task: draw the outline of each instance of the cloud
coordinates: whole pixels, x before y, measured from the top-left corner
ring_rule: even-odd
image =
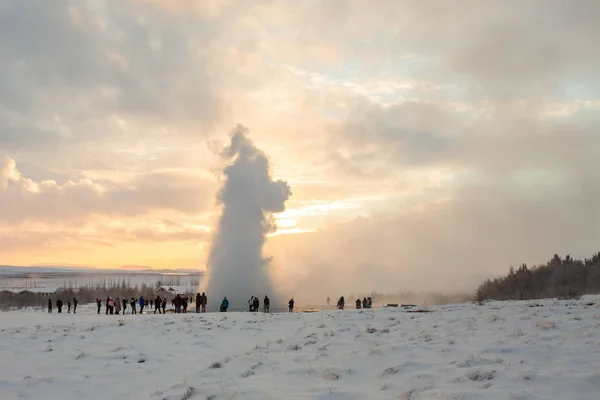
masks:
[[[2,120],[0,134],[0,147],[16,152],[53,148],[64,152],[75,147],[121,140],[138,134],[130,129],[132,122],[145,121],[163,126],[176,126],[189,134],[200,132],[212,126],[221,117],[224,110],[221,66],[218,60],[217,32],[206,24],[199,24],[184,15],[168,15],[150,5],[128,1],[86,2],[59,0],[52,2],[26,2],[11,0],[0,6],[0,58],[5,61],[0,64],[0,113]],[[120,121],[129,121],[129,126],[112,123],[116,115]],[[151,136],[151,131],[147,130],[142,136]]]
[[[5,156],[1,161],[0,190],[1,207],[0,220],[11,223],[16,223],[28,220],[75,220],[91,215],[122,216],[143,215],[155,210],[167,210],[191,214],[201,213],[210,209],[210,201],[214,188],[214,182],[201,174],[193,171],[158,171],[137,175],[122,182],[98,181],[89,178],[85,178],[60,184],[53,180],[35,181],[22,176],[17,170],[15,161]]]
[[[46,234],[73,251],[79,237],[88,252],[109,247],[130,264],[153,264],[148,248],[158,246],[166,259],[204,260],[207,256],[204,226],[212,226],[215,208],[211,201],[218,185],[205,175],[216,168],[206,142],[223,140],[233,121],[244,120],[273,165],[271,179],[289,182],[296,195],[286,203],[282,224],[305,234],[271,236],[266,248],[283,281],[315,288],[351,288],[440,287],[471,288],[482,275],[497,273],[513,263],[542,261],[555,252],[571,252],[584,256],[597,250],[590,238],[597,237],[598,214],[594,206],[599,193],[595,178],[599,140],[600,55],[592,50],[599,33],[597,1],[529,1],[521,4],[468,0],[456,4],[415,1],[235,2],[136,0],[29,2],[8,0],[0,8],[0,75],[0,151],[18,162],[2,160],[0,172],[0,218],[6,229],[20,233],[21,257],[29,256]],[[130,257],[119,245],[126,242]]]

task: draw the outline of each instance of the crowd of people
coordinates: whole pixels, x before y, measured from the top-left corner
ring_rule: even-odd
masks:
[[[147,313],[151,312],[165,315],[168,302],[167,298],[157,295],[156,298],[152,298],[147,301],[142,295],[138,298],[132,297],[131,299],[108,296],[104,301],[100,298],[96,298],[97,314],[102,313],[102,307],[104,304],[104,310],[106,315],[143,314],[145,309]],[[205,313],[208,301],[206,294],[197,293],[195,299],[178,294],[170,301],[174,313],[187,313],[189,307],[194,301],[196,313]],[[252,296],[248,301],[248,308],[249,312],[260,312],[260,301],[258,297]],[[365,309],[372,308],[372,301],[371,297],[366,297],[361,300],[359,297],[355,302],[357,309]],[[78,302],[77,298],[67,299],[67,313],[71,312],[76,313]],[[270,313],[270,301],[269,297],[265,295],[263,302],[263,313]],[[229,305],[229,300],[224,297],[219,308],[220,312],[227,312]],[[61,298],[56,300],[56,308],[58,313],[62,313],[64,304]],[[343,295],[337,302],[337,308],[341,310],[345,309],[345,300]],[[288,301],[288,311],[293,313],[295,302],[293,298]],[[48,313],[52,313],[53,307],[52,300],[48,298]],[[327,299],[327,306],[331,305],[329,296]]]
[[[129,306],[129,314],[142,314],[146,308],[147,313],[152,312],[155,314],[166,314],[168,301],[166,297],[161,298],[159,294],[156,297],[148,300],[141,296],[137,300],[134,296],[130,299],[125,298],[121,299],[119,297],[113,298],[109,296],[104,300],[105,314],[108,315],[126,315]],[[179,294],[169,301],[175,313],[187,313],[189,306],[193,301],[192,297],[182,296]],[[197,313],[206,313],[207,297],[205,293],[197,293],[195,300]],[[103,303],[100,298],[96,298],[97,314],[101,313]]]
[[[71,298],[67,299],[67,313],[71,312],[72,305],[73,307],[73,313],[76,313],[78,302],[77,298],[73,298],[71,303]],[[62,300],[63,299],[57,299],[56,303],[57,311],[58,313],[62,313],[62,311],[64,304]],[[48,298],[48,313],[52,313],[53,307],[52,300]]]
[[[356,309],[368,309],[372,308],[372,298],[370,297],[364,297],[363,299],[357,298],[355,302],[356,306]],[[341,296],[337,303],[337,308],[341,310],[345,309],[345,300],[344,296]],[[331,302],[330,298],[328,297],[326,301],[327,301],[327,305],[330,306],[330,302]]]

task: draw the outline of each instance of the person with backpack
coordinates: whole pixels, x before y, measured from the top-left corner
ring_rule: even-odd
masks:
[[[220,312],[227,312],[227,310],[229,306],[229,302],[227,298],[228,297],[224,297],[224,299],[222,301],[220,308]]]
[[[114,314],[114,301],[112,297],[109,297],[108,300],[108,306],[109,314],[112,315]]]

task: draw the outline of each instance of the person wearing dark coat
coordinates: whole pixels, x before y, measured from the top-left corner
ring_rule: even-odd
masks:
[[[255,295],[253,303],[253,308],[255,312],[259,312],[260,301],[259,300]]]
[[[71,301],[69,298],[67,301],[68,313],[70,313],[71,309]]]
[[[265,295],[264,301],[263,299],[264,311],[265,313],[269,313],[270,311],[270,300],[267,295],[266,297]]]
[[[77,298],[73,298],[73,304],[74,308],[73,309],[74,313],[76,313],[77,305],[78,307],[78,302]]]
[[[176,313],[181,313],[181,309],[183,300],[179,294],[177,294],[174,299],[174,305]]]
[[[356,301],[356,309],[361,309],[361,300],[358,298]]]
[[[166,297],[162,299],[162,313],[164,314],[166,313],[166,309],[167,301]]]
[[[338,301],[337,305],[338,309],[343,310],[345,305],[345,301],[343,295]]]
[[[155,315],[158,310],[159,315],[161,313],[160,310],[161,304],[161,300],[160,296],[157,295],[157,297],[154,301],[154,306],[155,308],[154,313]]]
[[[206,313],[207,299],[207,297],[205,293],[203,292],[201,296],[201,309],[202,313]]]
[[[122,301],[122,307],[123,315],[125,315],[125,313],[127,306],[128,302],[126,298],[123,298]]]
[[[294,300],[293,298],[288,302],[289,310],[290,313],[293,312],[294,308]]]
[[[52,302],[50,298],[48,300],[48,313],[52,313]]]
[[[130,303],[132,310],[132,314],[137,314],[136,306],[137,302],[135,298],[133,296]]]
[[[188,298],[187,296],[181,299],[182,303],[182,311],[183,313],[187,313],[188,303]]]
[[[62,311],[63,303],[61,299],[58,299],[56,302],[57,309],[58,313],[62,313]]]
[[[362,303],[363,308],[365,308],[366,310],[367,306],[367,299],[368,298],[364,297]]]
[[[110,296],[106,299],[105,303],[106,315],[109,315],[110,309]]]
[[[197,292],[195,299],[196,313],[200,313],[200,310],[202,297],[199,292],[198,294]]]
[[[98,298],[96,298],[97,309],[97,313],[100,314],[101,308],[101,300]]]

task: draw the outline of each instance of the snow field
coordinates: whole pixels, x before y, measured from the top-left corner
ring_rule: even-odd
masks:
[[[93,314],[93,305],[81,307],[78,314],[48,314],[38,311],[0,313],[0,399],[150,399],[154,400],[241,399],[506,399],[514,400],[549,399],[597,400],[600,392],[600,297],[587,296],[578,301],[492,302],[481,305],[471,303],[428,308],[429,313],[410,313],[400,309],[353,310],[287,314],[229,313],[106,316]]]

